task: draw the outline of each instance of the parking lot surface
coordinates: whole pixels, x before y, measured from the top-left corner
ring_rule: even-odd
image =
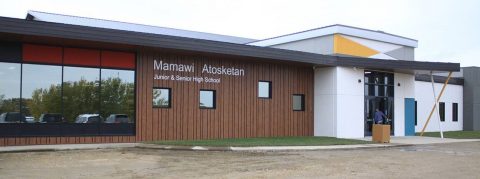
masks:
[[[325,178],[480,178],[480,142],[463,142],[458,143],[421,145],[402,147],[344,150],[300,151],[282,152],[224,152],[202,151],[181,151],[146,149],[132,148],[116,149],[79,150],[48,152],[0,153],[0,178],[120,178],[316,178],[320,177]]]

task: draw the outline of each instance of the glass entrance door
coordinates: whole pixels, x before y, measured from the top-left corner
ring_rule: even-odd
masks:
[[[374,115],[376,110],[377,109],[383,112],[387,117],[383,122],[385,124],[389,124],[391,127],[391,135],[394,131],[394,93],[393,73],[389,73],[372,71],[365,71],[365,101],[364,112],[365,116],[364,121],[364,136],[372,136],[372,127],[374,119]]]
[[[394,102],[393,98],[385,97],[378,97],[366,96],[365,99],[365,125],[364,123],[365,136],[371,136],[373,122],[374,120],[374,116],[376,109],[378,109],[384,113],[387,117],[382,123],[387,124],[391,126],[391,134],[393,134],[393,113],[394,109],[393,106]]]

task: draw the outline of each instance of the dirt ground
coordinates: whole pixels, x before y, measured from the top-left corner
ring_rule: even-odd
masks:
[[[460,178],[480,178],[480,142],[471,142],[467,143],[458,143],[389,148],[346,150],[309,151],[283,152],[266,152],[256,153],[248,152],[174,151],[130,148],[126,149],[83,150],[52,152],[6,153],[0,154],[0,178],[104,178],[320,178]]]

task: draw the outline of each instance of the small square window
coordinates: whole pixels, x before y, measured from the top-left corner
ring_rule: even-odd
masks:
[[[171,89],[169,88],[154,88],[153,91],[153,107],[160,108],[170,108],[171,106]]]
[[[259,81],[258,84],[258,97],[261,98],[271,98],[272,89],[271,88],[271,82],[269,81]]]
[[[200,90],[200,100],[199,107],[202,109],[215,109],[216,107],[216,92],[213,90]]]
[[[293,97],[293,110],[296,111],[304,111],[305,109],[305,98],[303,94],[294,94]]]

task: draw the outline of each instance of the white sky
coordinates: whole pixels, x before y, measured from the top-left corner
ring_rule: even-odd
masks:
[[[480,1],[476,0],[358,0],[291,0],[287,1],[283,0],[189,0],[152,1],[144,0],[86,0],[76,1],[54,0],[6,0],[0,3],[0,16],[24,18],[28,10],[32,10],[129,22],[213,33],[260,39],[301,31],[333,24],[341,24],[382,31],[419,40],[419,46],[416,50],[416,60],[425,61],[460,62],[462,66],[480,66]]]

